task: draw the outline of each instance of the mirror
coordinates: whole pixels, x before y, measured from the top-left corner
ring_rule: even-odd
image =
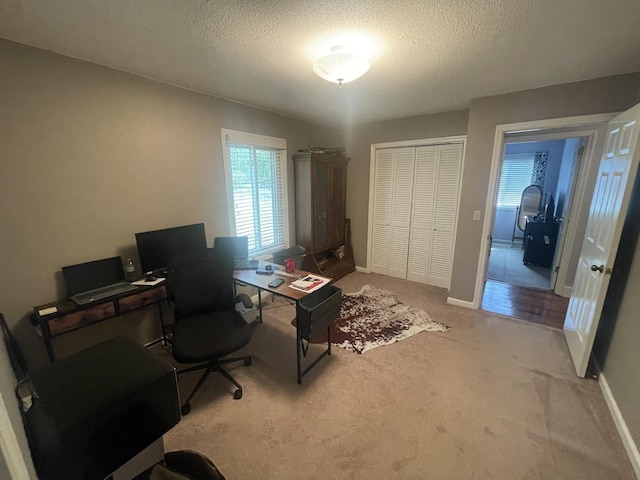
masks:
[[[526,216],[531,216],[538,215],[540,207],[540,203],[542,198],[542,189],[537,185],[528,185],[523,191],[520,204],[518,208],[516,222],[519,229],[523,231],[525,230],[526,222]]]

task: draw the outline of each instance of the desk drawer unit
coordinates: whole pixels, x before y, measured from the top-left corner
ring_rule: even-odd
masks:
[[[137,294],[118,299],[118,309],[120,313],[128,312],[144,306],[152,304],[167,298],[166,286],[162,286],[162,287],[145,291]]]
[[[162,307],[161,302],[167,298],[167,290],[165,285],[156,285],[152,286],[141,286],[136,290],[108,298],[101,301],[85,305],[77,305],[68,298],[40,306],[34,307],[34,325],[39,325],[50,361],[55,361],[55,356],[51,340],[53,338],[113,317],[158,303],[161,329],[163,334],[161,339],[165,341]]]
[[[113,302],[109,302],[96,305],[89,308],[73,312],[51,319],[48,323],[50,332],[52,337],[92,324],[111,317],[115,316],[115,307]]]

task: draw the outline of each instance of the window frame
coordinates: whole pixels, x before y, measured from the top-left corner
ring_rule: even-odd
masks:
[[[290,226],[289,222],[287,169],[288,165],[287,144],[286,139],[227,129],[221,129],[221,133],[227,204],[227,212],[229,216],[229,228],[231,236],[237,236],[236,219],[231,180],[232,170],[231,172],[230,144],[250,146],[254,148],[261,148],[279,151],[277,160],[279,164],[279,177],[276,172],[275,179],[278,184],[281,200],[280,211],[280,217],[282,225],[279,242],[267,248],[259,249],[250,249],[248,254],[252,257],[262,257],[288,247]]]

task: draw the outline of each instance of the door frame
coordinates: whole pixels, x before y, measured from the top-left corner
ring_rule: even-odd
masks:
[[[458,143],[462,144],[462,155],[461,164],[460,185],[462,185],[464,174],[464,169],[467,135],[456,136],[440,137],[424,139],[407,140],[370,144],[370,159],[368,211],[367,250],[365,273],[371,273],[371,260],[372,246],[375,185],[375,178],[376,158],[377,150],[382,149],[409,147],[432,146],[437,145]],[[454,222],[454,246],[457,231],[459,207]],[[458,205],[460,204],[461,188],[458,193]],[[452,250],[452,262],[454,252]]]
[[[585,153],[583,163],[589,167],[581,169],[579,182],[573,197],[571,216],[576,217],[575,207],[585,208],[583,199],[589,176],[594,163],[594,151],[597,138],[597,129],[576,131],[575,129],[604,124],[616,116],[618,112],[610,113],[550,119],[497,125],[495,134],[489,182],[486,199],[484,219],[473,302],[472,307],[478,309],[481,304],[488,262],[490,243],[490,237],[493,230],[495,213],[495,197],[497,192],[498,178],[502,165],[506,142],[505,135],[514,135],[507,140],[512,140],[516,134],[532,133],[527,138],[535,139],[538,135],[532,132],[539,131],[547,139],[551,139],[552,135],[556,134],[564,138],[591,136],[588,149]],[[577,222],[569,222],[565,242],[570,245],[575,239]],[[566,266],[564,274],[566,277]]]

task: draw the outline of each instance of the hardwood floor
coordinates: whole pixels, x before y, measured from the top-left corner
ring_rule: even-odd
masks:
[[[555,328],[562,329],[569,299],[557,296],[550,290],[544,290],[521,287],[497,281],[487,280],[482,300],[481,309],[491,312]]]

